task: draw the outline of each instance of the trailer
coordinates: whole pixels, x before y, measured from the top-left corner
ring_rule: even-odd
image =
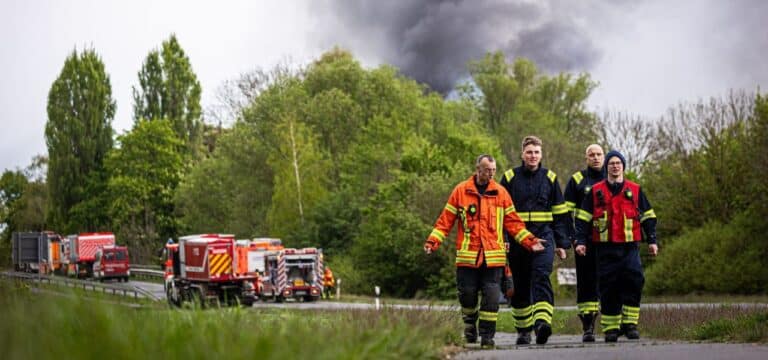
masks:
[[[15,271],[36,272],[46,274],[59,270],[61,266],[60,255],[60,247],[61,237],[56,233],[49,231],[42,232],[14,232],[12,235],[12,259]]]
[[[258,276],[245,272],[239,262],[240,256],[234,236],[222,234],[203,234],[181,237],[178,244],[166,244],[168,269],[165,280],[165,289],[169,305],[180,306],[186,302],[194,303],[204,307],[212,303],[221,304],[242,304],[250,307],[257,297]]]

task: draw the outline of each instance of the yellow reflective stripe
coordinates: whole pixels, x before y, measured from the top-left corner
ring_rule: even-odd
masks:
[[[475,308],[461,308],[461,310],[462,314],[467,315],[473,315],[478,312],[476,311],[479,309]]]
[[[496,223],[497,241],[500,249],[505,249],[503,233],[504,233],[503,228],[504,210],[500,207],[496,207]]]
[[[622,309],[622,315],[621,324],[637,324],[639,320],[640,307],[636,307],[628,306],[624,305]]]
[[[503,245],[502,248],[498,250],[486,250],[484,251],[486,263],[490,265],[506,264],[506,253]],[[503,237],[501,241],[503,242]]]
[[[576,207],[576,206],[575,202],[567,201],[565,203],[566,208],[567,206],[568,211],[574,211]]]
[[[531,234],[527,229],[523,229],[516,235],[515,236],[515,241],[519,243],[521,243],[524,239],[528,238]]]
[[[582,172],[577,172],[573,174],[572,177],[577,185],[578,184],[583,180],[583,175],[580,173]]]
[[[601,314],[601,325],[603,331],[616,330],[620,329],[621,319],[622,315],[609,315]]]
[[[581,314],[595,313],[599,311],[599,302],[583,302],[577,304],[577,308],[580,315]]]
[[[547,302],[537,302],[537,303],[533,305],[533,310],[534,312],[539,311],[547,311],[551,314],[554,310],[554,306],[551,304]]]
[[[441,232],[441,231],[437,229],[433,229],[430,235],[430,236],[435,237],[438,241],[440,243],[445,240],[445,236],[447,236]]]
[[[444,209],[453,214],[457,214],[457,209],[449,203],[447,203],[444,208]]]
[[[459,250],[457,250],[455,263],[458,264],[470,264],[474,265],[476,261],[478,253],[477,251]]]
[[[593,224],[593,228],[594,227],[596,226],[599,232],[600,236],[600,241],[603,242],[608,242],[609,229],[607,228],[610,226],[608,222],[608,214],[609,213],[605,212],[602,217],[596,220],[597,225]]]
[[[556,215],[563,214],[567,213],[569,210],[568,205],[565,203],[561,204],[555,205],[552,206],[552,214]]]
[[[624,231],[625,241],[628,242],[632,242],[634,241],[633,230],[633,219],[631,218],[627,218],[625,214],[624,217]]]
[[[479,320],[487,321],[492,322],[496,322],[498,318],[498,312],[480,311],[479,312]]]
[[[518,212],[518,214],[523,221],[528,222],[549,222],[553,221],[553,212]],[[566,211],[567,213],[567,208]]]
[[[642,222],[648,219],[655,218],[656,218],[655,210],[651,209],[643,213],[640,219],[640,222]]]
[[[502,257],[489,257],[485,259],[488,266],[491,267],[495,267],[490,265],[505,265],[506,263],[506,257],[504,256]]]
[[[518,317],[528,316],[532,313],[533,309],[532,305],[527,307],[521,308],[512,308],[512,312],[513,316]]]
[[[551,183],[554,183],[556,179],[556,175],[552,170],[548,170],[547,175]]]
[[[514,176],[514,170],[512,169],[508,169],[504,174],[505,179],[506,177],[507,182],[510,182],[511,180]]]
[[[507,215],[513,212],[515,212],[515,208],[513,204],[512,206],[508,207],[505,209],[504,210],[504,215]]]
[[[576,218],[590,223],[593,218],[593,214],[585,210],[576,208],[578,209],[575,209],[575,216]]]

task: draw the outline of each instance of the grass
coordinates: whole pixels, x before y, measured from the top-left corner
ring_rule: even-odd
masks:
[[[672,307],[655,309],[642,309],[639,327],[643,337],[664,340],[731,342],[749,342],[768,343],[768,307],[744,307],[724,305],[720,306],[689,308],[676,308]],[[558,334],[581,334],[581,324],[575,311],[556,311],[553,316],[553,333]],[[497,331],[516,333],[511,312],[501,312],[497,325]],[[599,330],[599,318],[597,326]]]
[[[101,302],[83,301],[75,296],[51,296],[45,293],[33,292],[12,282],[0,281],[0,344],[4,359],[50,359],[57,358],[102,359],[106,356],[113,359],[129,359],[145,357],[171,359],[206,359],[210,358],[253,359],[311,358],[316,359],[414,359],[443,357],[446,345],[461,344],[461,325],[458,313],[396,310],[372,311],[299,311],[295,310],[230,308],[207,310],[179,310],[148,308],[133,309]]]

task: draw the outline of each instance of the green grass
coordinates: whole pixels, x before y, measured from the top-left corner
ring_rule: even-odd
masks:
[[[35,292],[11,282],[0,281],[0,344],[4,359],[102,359],[106,356],[111,359],[157,358],[170,359],[254,359],[312,358],[317,359],[405,359],[438,358],[443,356],[447,345],[460,343],[461,325],[458,313],[393,310],[375,311],[321,311],[229,308],[205,310],[179,310],[148,308],[134,309],[102,302],[84,301],[76,296],[52,296],[45,293]]]

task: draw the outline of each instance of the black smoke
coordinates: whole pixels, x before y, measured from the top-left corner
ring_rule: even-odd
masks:
[[[434,90],[447,95],[459,80],[466,77],[468,61],[482,58],[486,53],[501,50],[510,59],[520,56],[533,60],[544,70],[549,72],[589,70],[601,56],[581,23],[588,22],[583,5],[571,5],[571,1],[447,0],[398,1],[364,0],[359,1],[329,0],[325,2],[314,2],[313,10],[322,21],[316,36],[325,47],[339,45],[357,53],[367,53],[399,68],[402,73],[428,85]]]

